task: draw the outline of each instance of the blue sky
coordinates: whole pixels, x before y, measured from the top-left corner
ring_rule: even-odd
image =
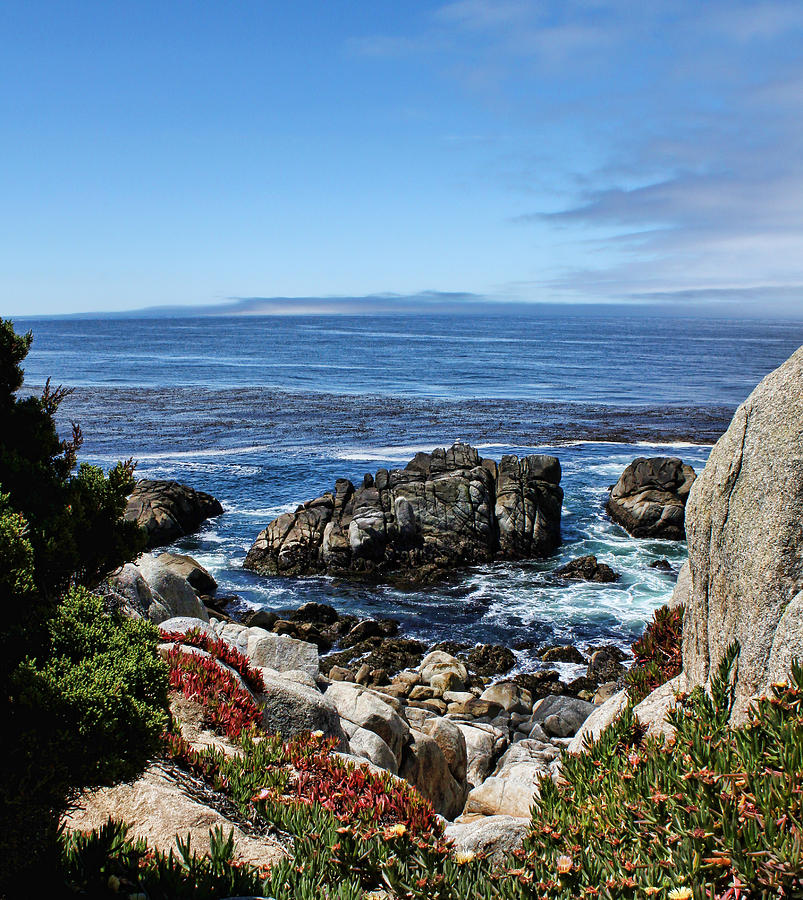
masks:
[[[47,2],[6,0],[0,7],[0,313],[22,315],[225,301],[229,298],[455,291],[508,300],[579,301],[646,299],[669,304],[698,299],[739,301],[745,308],[800,311],[803,301],[803,3],[681,0],[458,0],[454,2],[169,2]]]

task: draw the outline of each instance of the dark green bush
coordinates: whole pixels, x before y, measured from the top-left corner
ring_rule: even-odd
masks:
[[[0,671],[0,715],[3,749],[0,771],[0,896],[24,896],[34,882],[44,888],[57,872],[57,823],[74,790],[135,775],[154,751],[166,719],[167,671],[156,653],[157,632],[148,625],[106,615],[100,600],[86,590],[139,551],[144,541],[137,527],[120,519],[133,483],[133,464],[121,463],[108,474],[87,465],[72,474],[82,436],[75,425],[70,440],[59,440],[53,417],[66,392],[48,384],[40,397],[16,398],[22,382],[22,364],[32,338],[16,335],[10,322],[0,324]]]

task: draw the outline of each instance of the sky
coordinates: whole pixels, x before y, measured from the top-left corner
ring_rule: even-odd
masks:
[[[711,303],[758,311],[803,312],[803,2],[728,0],[467,0],[420,2],[136,0],[49,2],[3,0],[0,11],[0,314],[17,315],[128,309],[155,305],[218,304],[239,298],[352,296],[452,292],[505,301]]]

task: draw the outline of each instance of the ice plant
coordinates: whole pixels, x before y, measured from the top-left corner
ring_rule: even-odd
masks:
[[[563,854],[556,859],[557,870],[559,874],[568,874],[573,869],[573,860],[571,856]]]

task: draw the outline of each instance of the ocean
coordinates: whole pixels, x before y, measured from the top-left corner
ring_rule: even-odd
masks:
[[[677,455],[700,470],[736,408],[760,380],[803,343],[803,323],[667,316],[617,308],[534,307],[511,314],[434,315],[15,319],[17,330],[33,329],[34,345],[25,365],[25,390],[38,391],[48,376],[75,389],[58,412],[62,428],[79,421],[86,437],[79,459],[106,467],[123,458],[135,457],[138,476],[176,479],[218,496],[226,512],[168,549],[191,554],[214,574],[222,594],[238,594],[247,604],[279,611],[313,599],[361,616],[398,618],[405,634],[431,642],[447,639],[476,643],[573,643],[581,647],[611,641],[625,648],[638,636],[655,608],[667,600],[686,553],[684,543],[633,539],[605,516],[607,490],[635,456]],[[323,577],[296,580],[260,577],[241,568],[244,556],[257,534],[272,518],[333,487],[335,479],[404,465],[416,451],[448,446],[459,438],[496,460],[504,454],[552,453],[562,461],[564,496],[561,549],[548,559],[517,564],[500,563],[458,572],[441,584],[413,589],[352,583]],[[564,583],[552,573],[567,560],[591,552],[623,575],[617,584]],[[519,651],[520,669],[538,667],[531,651]],[[674,574],[648,567],[662,557],[672,563]]]

